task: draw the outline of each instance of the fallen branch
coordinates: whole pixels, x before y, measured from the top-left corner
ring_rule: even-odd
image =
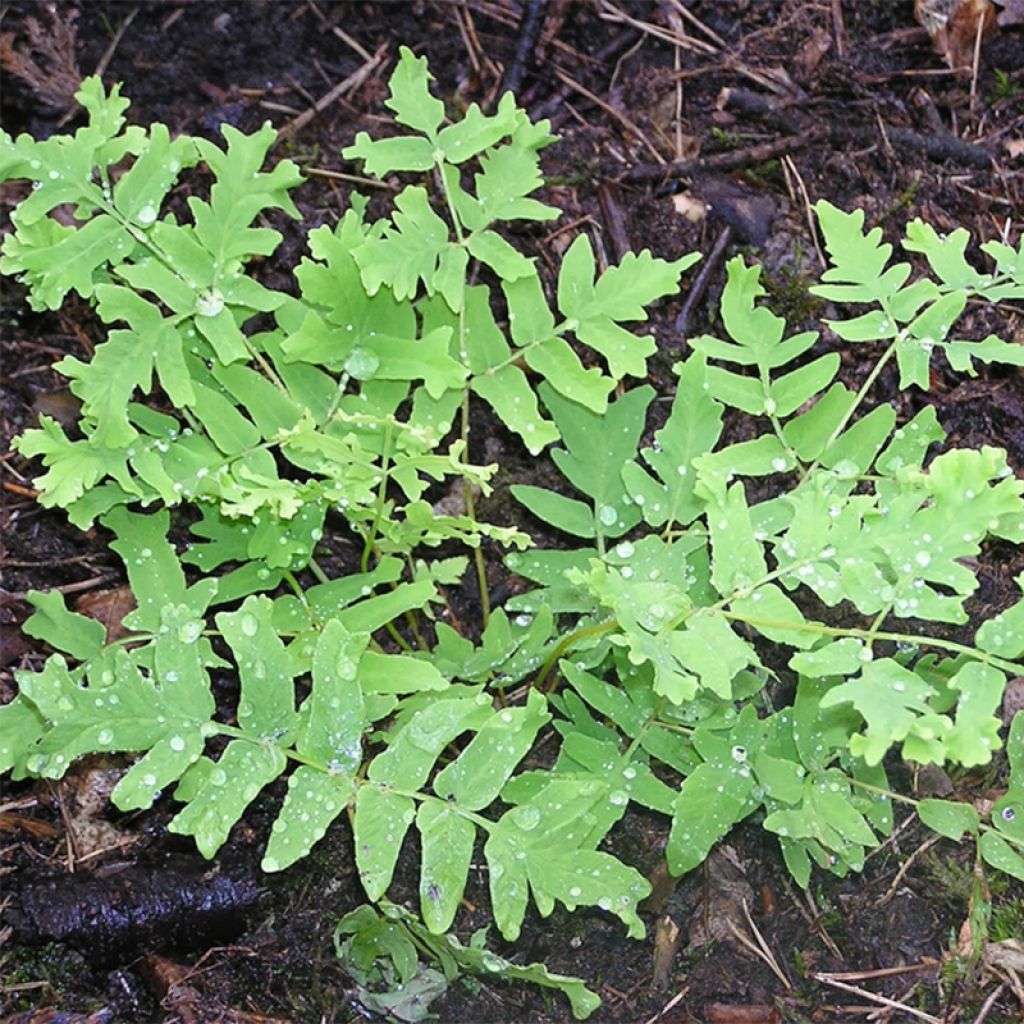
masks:
[[[637,164],[623,173],[608,169],[609,176],[631,181],[653,181],[678,178],[697,173],[731,170],[772,159],[822,140],[821,134],[806,134],[801,136],[786,137],[766,143],[689,160],[675,161],[664,164],[648,163]]]

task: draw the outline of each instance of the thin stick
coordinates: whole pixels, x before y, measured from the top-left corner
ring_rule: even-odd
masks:
[[[983,1024],[994,1004],[1000,996],[1006,987],[1006,982],[1002,982],[986,999],[982,1005],[974,1021],[974,1024]]]
[[[903,974],[929,970],[934,970],[939,967],[939,962],[928,958],[925,962],[903,966],[883,968],[867,971],[839,972],[827,972],[829,979],[847,981],[866,980],[895,976]]]
[[[101,77],[105,73],[110,62],[126,31],[139,13],[140,7],[135,7],[128,14],[119,27],[110,43],[104,52],[96,66],[95,75]]]
[[[706,259],[685,300],[681,311],[675,320],[675,330],[680,336],[684,343],[689,336],[690,322],[697,304],[702,300],[712,277],[717,271],[726,250],[733,237],[733,230],[730,225],[725,225],[718,236],[710,253]]]
[[[972,75],[970,89],[970,109],[973,115],[976,109],[978,78],[981,46],[984,28],[987,20],[986,16],[989,12],[985,9],[982,16],[978,18],[973,50],[972,69]]]
[[[836,47],[836,53],[839,58],[845,57],[846,46],[845,35],[845,27],[842,6],[842,0],[831,0],[831,11],[833,27],[833,35]]]
[[[712,45],[688,36],[681,36],[652,24],[632,17],[605,0],[600,6],[599,17],[603,20],[627,24],[643,32],[671,45],[677,45],[685,49],[700,53],[706,56],[719,54],[718,48]]]
[[[397,186],[385,181],[381,181],[363,176],[334,171],[323,168],[306,166],[303,170],[306,174],[349,182],[355,184],[392,191],[396,190]]]
[[[793,136],[755,145],[744,149],[725,152],[688,160],[657,164],[647,163],[636,164],[622,176],[630,181],[651,181],[684,177],[696,172],[731,170],[751,164],[763,162],[820,141],[821,136],[813,132],[802,136]]]
[[[555,73],[561,81],[594,103],[619,122],[645,145],[659,165],[666,165],[665,159],[649,140],[643,132],[633,121],[579,83],[566,73],[556,68]]]
[[[518,94],[528,65],[532,62],[533,55],[547,14],[547,0],[527,0],[522,15],[516,47],[512,60],[506,68],[500,91],[504,93],[509,91]]]
[[[940,834],[934,834],[922,843],[903,863],[886,892],[877,902],[876,906],[881,906],[889,902],[895,894],[899,886],[917,857],[926,851],[943,838]]]
[[[302,129],[307,123],[342,96],[363,84],[381,62],[387,49],[387,43],[382,43],[375,52],[370,60],[366,62],[352,74],[343,80],[317,101],[311,109],[305,111],[280,129],[278,139],[293,135]]]
[[[730,49],[726,41],[702,22],[678,0],[669,0],[669,2],[676,12],[689,22],[702,33],[710,39],[722,49],[726,50]]]
[[[689,993],[689,985],[685,985],[677,994],[670,999],[662,1009],[648,1019],[644,1024],[655,1024],[680,1002]]]
[[[790,155],[786,154],[782,159],[783,163],[787,165],[795,180],[805,208],[806,217],[813,243],[820,265],[823,269],[828,266],[820,244],[816,222],[809,196],[805,183]]]
[[[747,922],[764,955],[766,961],[787,990],[792,990],[792,985],[787,976],[779,964],[763,935],[753,920],[745,898],[741,904]]]
[[[908,1005],[871,992],[865,989],[836,980],[826,973],[812,973],[810,977],[823,983],[880,1004],[903,1012],[932,1024],[944,1024],[941,1019],[932,1015],[916,1009]]]

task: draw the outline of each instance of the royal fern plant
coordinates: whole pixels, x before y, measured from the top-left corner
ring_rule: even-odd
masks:
[[[815,206],[831,263],[812,291],[829,305],[828,336],[788,328],[764,303],[759,267],[729,261],[718,334],[692,338],[661,427],[649,433],[654,390],[644,382],[657,341],[636,329],[651,303],[674,294],[697,254],[668,262],[645,251],[601,270],[585,233],[564,251],[550,295],[536,264],[508,240],[507,223],[553,221],[560,211],[538,201],[540,150],[554,140],[506,95],[492,115],[473,106],[449,123],[423,60],[403,49],[387,102],[401,133],[376,140],[361,133],[343,155],[398,189],[380,219],[358,195],[335,226],[316,227],[286,292],[257,279],[282,239],[267,215],[300,217],[291,195],[304,179],[290,159],[266,165],[276,132],[222,129],[224,144],[125,123],[126,99],[91,77],[77,95],[89,118],[73,135],[0,137],[0,179],[30,182],[3,246],[2,273],[19,278],[34,310],[58,310],[75,291],[110,329],[87,361],[68,356],[56,364],[82,405],[73,437],[45,415],[15,443],[22,455],[41,459],[40,502],[109,531],[136,599],[122,638],[108,645],[102,624],[67,609],[60,593],[32,592],[26,631],[55,650],[40,671],[18,672],[19,696],[0,710],[0,768],[17,778],[60,778],[79,756],[123,754],[125,771],[111,798],[120,810],[147,809],[159,798],[181,806],[169,825],[212,858],[254,799],[285,777],[262,868],[280,872],[304,856],[346,814],[366,899],[384,900],[408,832],[419,832],[421,916],[431,934],[453,927],[472,863],[485,865],[496,929],[514,941],[528,908],[598,906],[641,937],[647,853],[626,864],[601,845],[632,803],[665,816],[668,869],[678,876],[698,866],[735,824],[752,816],[777,839],[789,871],[806,887],[814,867],[840,875],[857,869],[891,830],[897,800],[946,837],[972,836],[985,863],[1024,880],[1024,714],[1005,727],[998,713],[1007,678],[1024,674],[1024,599],[970,631],[965,607],[986,542],[1024,543],[1024,488],[999,448],[950,448],[927,395],[934,365],[973,375],[981,362],[1020,375],[1024,346],[992,336],[976,342],[955,335],[964,307],[1024,299],[1024,249],[989,241],[968,261],[966,230],[942,236],[920,221],[909,223],[901,246],[918,257],[915,272],[859,213]],[[471,428],[485,413],[552,465],[544,487],[521,480],[510,488],[523,514],[492,524],[475,511],[503,468],[471,462]],[[1010,768],[1005,793],[985,814],[962,800],[913,800],[888,782],[898,763],[984,766],[1003,748]],[[481,613],[464,635],[444,621],[446,594],[470,573]],[[873,367],[855,391],[838,379],[842,345],[866,346]],[[875,392],[890,362],[918,411],[905,421]],[[486,570],[502,557],[517,595],[491,610]],[[317,559],[325,529],[355,552],[344,569],[327,572]],[[456,485],[462,508],[437,510],[429,497]],[[539,520],[560,543],[541,550],[527,532]],[[743,420],[746,442],[723,444],[723,424]],[[597,1004],[573,990],[581,1016]]]

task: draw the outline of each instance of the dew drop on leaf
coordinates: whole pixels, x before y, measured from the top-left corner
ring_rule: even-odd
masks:
[[[535,806],[529,805],[523,805],[512,812],[511,815],[513,820],[519,828],[525,831],[529,831],[535,828],[539,824],[541,817],[541,812]]]
[[[157,217],[157,212],[155,208],[152,204],[146,204],[136,213],[136,221],[143,226],[147,226],[153,223]]]
[[[254,616],[246,614],[240,619],[240,627],[243,634],[250,637],[255,636],[258,630],[258,621]]]
[[[372,350],[356,347],[349,355],[344,364],[345,371],[352,377],[358,380],[364,381],[372,379],[379,369],[380,365],[379,357]]]
[[[198,295],[196,302],[196,311],[197,315],[205,317],[213,317],[220,313],[224,307],[224,298],[218,290],[214,289],[208,292],[203,292]]]
[[[615,524],[617,517],[617,512],[613,506],[605,504],[600,506],[598,513],[598,517],[601,523],[607,526],[611,526]]]
[[[178,638],[182,643],[189,644],[195,643],[202,633],[202,623],[199,621],[192,621],[182,625],[178,631]]]

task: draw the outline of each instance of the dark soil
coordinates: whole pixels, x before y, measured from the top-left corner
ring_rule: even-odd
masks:
[[[102,67],[105,82],[123,81],[133,120],[214,138],[222,121],[251,131],[267,119],[282,128],[383,47],[384,60],[364,83],[319,113],[275,150],[298,161],[310,177],[296,195],[305,223],[275,222],[287,240],[262,275],[284,288],[307,229],[340,216],[356,169],[339,156],[358,130],[386,129],[385,82],[402,43],[425,55],[450,108],[493,101],[510,69],[520,74],[519,96],[532,113],[551,117],[561,140],[545,152],[546,199],[566,212],[554,226],[520,239],[548,268],[577,231],[585,230],[610,262],[632,247],[670,258],[695,249],[710,253],[728,225],[724,257],[741,252],[762,262],[772,304],[796,329],[829,312],[804,289],[820,268],[807,205],[822,197],[845,209],[861,208],[895,242],[907,220],[919,215],[944,232],[963,224],[976,240],[1019,241],[1024,225],[1024,30],[1012,25],[984,42],[976,69],[952,73],[915,20],[910,0],[621,0],[611,3],[419,0],[415,3],[295,2],[12,3],[2,9],[2,30],[24,47],[29,16],[40,20],[55,52],[37,56],[39,74],[4,72],[4,129],[43,137],[63,129],[76,76]],[[11,913],[0,936],[0,1011],[18,1020],[171,1021],[354,1021],[368,1018],[333,950],[332,928],[361,899],[345,825],[336,826],[309,858],[282,876],[259,877],[255,865],[279,794],[271,792],[246,816],[212,868],[163,828],[168,808],[127,817],[94,810],[110,766],[92,763],[58,784],[9,785],[0,798],[0,869],[11,906],[35,906],[37,920]],[[852,879],[816,875],[807,894],[793,888],[774,846],[753,821],[736,830],[725,848],[651,907],[647,942],[629,941],[616,923],[597,913],[530,915],[515,949],[492,940],[500,954],[583,977],[605,1000],[595,1019],[634,1022],[880,1021],[1013,1022],[1024,1007],[1020,977],[961,971],[951,954],[967,916],[974,869],[968,848],[934,840],[910,817]],[[27,615],[26,590],[59,587],[73,599],[115,589],[123,580],[99,530],[84,535],[33,502],[32,479],[39,469],[5,448],[0,636],[4,644],[0,702],[16,692],[11,669],[39,667],[46,653],[16,627]],[[68,353],[85,359],[104,331],[85,303],[71,301],[59,314],[33,315],[9,280],[2,296],[6,371],[0,426],[7,443],[42,411],[73,422],[76,404],[50,363]],[[939,367],[929,396],[902,394],[885,374],[876,393],[906,415],[930,400],[953,444],[1004,446],[1018,475],[1024,473],[1024,377],[1000,370],[963,381]],[[495,981],[456,983],[434,1008],[444,1022],[571,1020],[564,998]],[[615,851],[656,877],[668,824],[637,814],[613,835]],[[673,361],[685,352],[684,294],[659,308],[652,326],[663,350],[653,362],[652,383],[668,395]],[[986,615],[1012,601],[1021,554],[998,546],[989,552],[972,613]],[[905,785],[982,799],[998,782],[998,763],[988,773],[903,779]],[[1024,930],[1021,888],[993,877],[994,935],[1008,939]],[[961,329],[1024,341],[1022,310],[971,308]],[[475,872],[455,931],[464,939],[488,921],[484,872]],[[718,264],[704,297],[686,310],[690,335],[711,328],[724,274]],[[516,476],[533,479],[538,470],[501,437],[480,437]],[[521,66],[514,61],[524,8],[541,13],[541,33]],[[140,900],[134,929],[108,938],[96,921]],[[415,851],[407,851],[391,897],[415,905]],[[143,900],[156,877],[176,896],[166,925]],[[867,352],[846,347],[843,375],[858,383],[871,366]],[[654,936],[677,932],[678,953],[655,957]],[[837,988],[809,978],[822,972],[861,972]],[[63,933],[46,924],[61,905],[73,920]],[[694,221],[680,214],[699,199],[712,209]],[[4,221],[21,194],[11,189],[0,204]],[[749,939],[747,947],[722,925],[730,918]],[[492,585],[509,593],[496,561]],[[202,909],[208,895],[229,918]]]

